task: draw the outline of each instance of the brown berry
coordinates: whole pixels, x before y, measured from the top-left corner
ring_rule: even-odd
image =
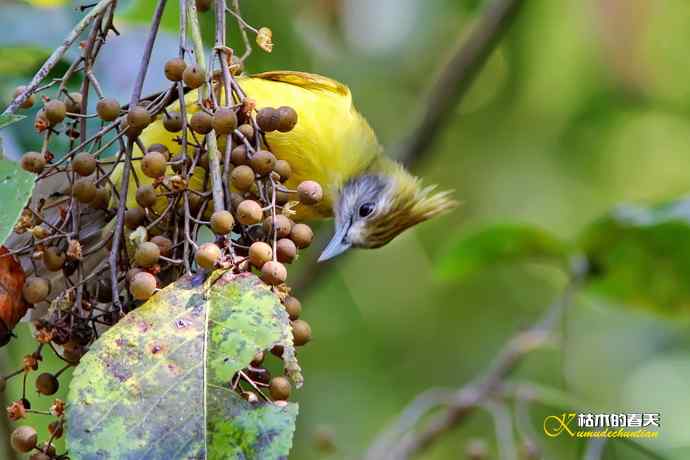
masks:
[[[153,207],[157,199],[157,195],[155,191],[153,186],[149,184],[145,184],[140,186],[136,191],[135,197],[138,204],[143,208],[149,208]]]
[[[65,262],[66,257],[64,252],[59,251],[56,247],[52,246],[46,248],[43,252],[43,256],[42,256],[45,267],[50,271],[58,271],[62,269]]]
[[[155,143],[148,146],[147,151],[148,152],[156,151],[164,155],[166,161],[169,161],[170,157],[170,152],[168,148],[163,144],[159,143]]]
[[[189,124],[192,130],[200,134],[204,135],[209,133],[212,129],[213,117],[207,113],[203,111],[198,111],[192,115]]]
[[[20,106],[20,108],[25,109],[31,108],[33,106],[34,102],[34,97],[32,93]],[[18,97],[18,96],[24,92],[27,88],[26,86],[20,86],[18,87],[17,87],[14,93],[14,98]]]
[[[265,132],[271,132],[277,130],[278,126],[279,119],[279,115],[277,110],[271,107],[266,107],[261,109],[257,112],[256,119],[258,126]]]
[[[137,300],[146,300],[152,296],[156,289],[157,283],[155,276],[147,272],[141,271],[134,276],[130,283],[129,290],[133,297]]]
[[[302,346],[309,342],[312,337],[312,333],[310,325],[304,320],[297,319],[291,323],[293,336],[293,342],[295,346]]]
[[[213,232],[219,235],[225,235],[231,232],[234,226],[234,220],[233,216],[230,212],[225,210],[221,210],[213,213],[210,220],[210,225]]]
[[[277,400],[284,401],[288,399],[290,395],[291,391],[291,385],[287,377],[281,376],[277,376],[272,378],[270,382],[269,387],[270,394],[273,400]]]
[[[58,391],[59,387],[59,381],[53,374],[49,373],[41,373],[36,379],[36,388],[38,392],[44,395],[53,395]]]
[[[191,89],[195,89],[201,87],[204,83],[206,79],[204,73],[200,70],[196,64],[191,65],[187,66],[183,73],[183,80],[186,86],[190,87]]]
[[[220,258],[221,254],[221,250],[216,244],[212,243],[205,243],[198,248],[195,257],[197,264],[201,267],[207,270],[213,269]]]
[[[232,163],[236,166],[245,165],[249,164],[249,161],[247,153],[247,149],[245,145],[241,144],[236,147],[231,151],[231,155],[230,159]]]
[[[281,238],[276,243],[276,248],[277,260],[282,263],[292,263],[295,259],[297,255],[297,248],[294,242],[287,238]]]
[[[173,243],[170,239],[166,237],[161,235],[153,236],[150,241],[158,246],[160,251],[161,255],[166,257],[171,256]]]
[[[70,92],[65,99],[66,111],[69,113],[78,114],[82,113],[81,108],[83,98],[80,92]]]
[[[258,202],[251,200],[243,200],[237,208],[237,218],[240,223],[244,225],[252,225],[257,223],[261,221],[263,216],[263,212],[262,208]]]
[[[126,276],[127,281],[130,283],[132,282],[134,278],[138,273],[142,273],[144,271],[140,268],[136,267],[132,267],[127,271]]]
[[[201,208],[202,204],[203,204],[204,200],[202,196],[194,193],[189,193],[188,196],[189,208],[192,213],[196,215]]]
[[[167,167],[165,155],[157,151],[152,151],[145,154],[141,161],[141,169],[146,176],[153,178],[157,178],[164,175]]]
[[[131,208],[126,211],[124,216],[125,224],[129,229],[134,230],[136,229],[144,223],[146,216],[145,212],[142,208],[136,207],[138,208]]]
[[[298,249],[304,249],[310,245],[313,239],[314,234],[310,227],[306,224],[298,223],[293,226],[290,234],[290,238],[294,242]]]
[[[246,165],[241,165],[234,168],[231,173],[230,178],[232,185],[236,188],[241,191],[247,191],[251,188],[254,183],[255,179],[255,174],[252,168]]]
[[[150,267],[158,263],[160,256],[160,249],[158,245],[152,242],[142,242],[137,248],[135,252],[135,261],[138,266],[143,267]]]
[[[12,447],[17,451],[23,453],[29,452],[34,449],[37,445],[38,436],[36,430],[30,426],[18,426],[12,433],[10,438]]]
[[[74,364],[78,364],[81,358],[86,352],[86,348],[81,345],[77,345],[71,348],[67,348],[65,347],[63,352],[63,356],[69,363]]]
[[[280,181],[283,182],[287,180],[290,176],[292,172],[290,164],[286,160],[278,159],[275,164],[274,170],[280,177]]]
[[[113,121],[119,117],[120,113],[120,105],[116,99],[110,98],[105,98],[98,101],[96,105],[96,111],[100,119],[104,121]]]
[[[127,117],[127,121],[128,125],[135,129],[143,130],[145,128],[151,123],[151,116],[146,108],[138,105],[134,105],[136,106],[130,108]]]
[[[275,261],[270,261],[263,264],[261,268],[261,279],[266,283],[270,285],[279,285],[285,282],[287,275],[287,271],[285,267],[282,263]]]
[[[41,451],[40,451],[33,453],[29,458],[29,460],[51,460],[52,458],[51,456]]]
[[[270,245],[264,242],[256,241],[250,246],[248,256],[250,261],[255,267],[260,268],[267,262],[271,260],[273,251]]]
[[[277,109],[278,115],[278,119],[277,130],[284,133],[292,130],[296,124],[298,119],[297,112],[291,107],[283,106]]]
[[[232,133],[237,127],[237,118],[235,111],[229,108],[218,108],[213,115],[212,126],[213,128],[218,135],[226,135]]]
[[[195,3],[197,11],[202,12],[206,12],[210,10],[212,4],[212,0],[195,0]]]
[[[292,296],[289,296],[284,299],[283,303],[291,321],[294,321],[298,319],[301,313],[302,308],[301,303],[297,298]]]
[[[46,279],[35,276],[31,276],[26,279],[22,291],[23,297],[28,303],[33,304],[39,303],[47,298],[50,292],[50,284]]]
[[[301,203],[308,205],[313,205],[321,201],[323,197],[323,191],[321,185],[314,181],[308,180],[300,183],[297,188],[298,196]]]
[[[290,234],[293,223],[287,216],[278,213],[275,217],[275,226],[276,234],[277,238],[284,238],[289,236]],[[267,234],[271,234],[273,230],[274,224],[273,226],[274,216],[269,216],[264,219],[263,223],[263,227]]]
[[[49,128],[50,127],[50,123],[45,115],[45,111],[43,108],[36,112],[34,123],[34,128],[40,133]]]
[[[66,115],[67,110],[64,102],[57,99],[52,99],[45,104],[44,108],[46,117],[52,126],[63,121]]]
[[[249,124],[244,123],[246,124],[243,124],[238,127],[238,131],[249,141],[253,140],[254,135],[254,131],[253,127]]]
[[[21,167],[26,171],[31,172],[36,174],[40,174],[43,170],[46,164],[45,156],[40,153],[31,151],[24,154],[21,159]]]
[[[72,162],[72,168],[74,172],[81,176],[85,177],[91,175],[96,169],[97,165],[97,161],[95,157],[89,153],[85,152],[81,152],[73,157]]]
[[[130,125],[126,117],[121,119],[119,126],[120,131],[125,133],[129,138],[134,138],[140,135],[144,128],[137,128]]]
[[[174,82],[182,81],[183,77],[183,73],[187,66],[183,58],[177,57],[178,58],[173,58],[167,61],[164,66],[164,73],[167,79]]]
[[[258,175],[263,176],[270,173],[273,169],[275,165],[276,161],[275,156],[270,152],[265,150],[259,150],[254,154],[250,160],[251,167]]]
[[[82,203],[88,204],[94,200],[97,188],[93,181],[86,179],[80,179],[75,182],[72,187],[72,194],[76,200]]]
[[[175,133],[181,131],[183,126],[183,122],[181,116],[179,112],[168,112],[168,116],[164,116],[163,123],[164,127],[167,131]]]
[[[54,445],[50,444],[47,443],[49,442],[43,441],[45,442],[38,444],[37,449],[48,454],[51,458],[56,456],[56,449]],[[63,424],[60,420],[56,420],[55,423],[59,423],[60,425],[64,425]],[[49,433],[50,431],[50,424],[49,426]]]
[[[108,207],[110,199],[110,190],[107,188],[101,187],[103,188],[97,188],[94,198],[89,204],[92,208],[104,210]]]
[[[64,428],[63,424],[61,421],[57,420],[52,422],[48,425],[48,430],[50,434],[55,436],[55,438],[61,438],[63,434]]]

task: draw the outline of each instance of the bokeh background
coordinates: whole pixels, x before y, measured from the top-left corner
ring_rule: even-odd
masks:
[[[441,280],[435,267],[457,238],[498,222],[532,223],[572,240],[596,218],[620,202],[653,202],[681,197],[690,187],[690,3],[684,0],[530,0],[462,102],[452,111],[442,132],[429,134],[430,149],[415,171],[441,188],[452,189],[463,204],[455,213],[417,227],[376,252],[358,252],[334,263],[334,268],[298,293],[315,339],[299,353],[307,384],[296,395],[301,411],[291,459],[359,459],[373,440],[417,394],[431,387],[459,387],[486,368],[503,343],[538,317],[563,288],[567,278],[555,267],[533,263],[490,268],[460,282]],[[249,71],[292,69],[325,74],[350,85],[357,105],[391,152],[413,129],[433,78],[482,11],[485,0],[266,0],[240,2],[248,23],[273,29],[275,48],[270,56],[256,49],[248,62]],[[661,437],[643,444],[651,451],[667,459],[690,459],[690,333],[688,319],[663,317],[612,303],[584,292],[578,295],[563,324],[564,345],[546,348],[531,355],[513,378],[560,390],[587,403],[590,410],[661,412]],[[7,102],[16,85],[26,82],[78,19],[77,2],[52,0],[0,1],[0,99]],[[105,47],[96,70],[107,94],[126,102],[141,53],[140,47],[155,3],[151,0],[122,0],[116,25],[122,34]],[[470,441],[483,438],[492,458],[497,458],[493,421],[481,410],[467,423],[420,456],[425,459],[459,459]],[[528,417],[515,421],[519,432],[533,432],[545,459],[581,459],[587,447],[583,441],[545,438],[541,426],[544,416],[556,413],[555,409],[532,403]],[[143,93],[163,88],[162,62],[176,53],[177,8],[170,2]],[[14,159],[40,142],[27,121],[2,132],[5,155]],[[621,442],[609,442],[602,458],[635,460],[654,457]],[[15,369],[26,349],[20,339],[0,353],[3,369]],[[293,281],[316,254],[307,251],[290,275]],[[241,48],[234,28],[229,38]],[[322,444],[333,442],[335,450],[324,450]],[[47,396],[31,398],[48,405]],[[17,395],[16,385],[5,394]],[[0,458],[12,458],[6,449]]]

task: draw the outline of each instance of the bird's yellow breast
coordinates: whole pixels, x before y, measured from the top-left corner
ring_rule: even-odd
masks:
[[[278,158],[289,162],[293,173],[285,185],[294,189],[302,180],[314,180],[320,183],[324,190],[324,200],[315,207],[297,206],[296,220],[332,217],[334,203],[339,187],[350,178],[361,173],[382,153],[374,133],[366,121],[353,107],[349,88],[335,81],[318,75],[295,72],[269,72],[250,77],[240,77],[238,82],[247,95],[256,102],[256,108],[290,106],[298,113],[298,122],[292,131],[285,133],[275,132],[267,133],[266,137],[269,148]],[[157,143],[165,144],[173,155],[178,154],[182,147],[174,140],[180,133],[170,133],[164,129],[161,122],[157,121],[146,129],[140,138],[145,146]],[[198,92],[192,91],[186,97],[188,116],[198,110]],[[198,190],[203,187],[203,172],[195,171],[190,186]],[[135,195],[136,185],[132,178],[128,195],[128,206],[136,207]],[[134,162],[134,169],[141,183],[153,182],[141,173],[139,162]],[[120,171],[115,171],[113,177],[114,183],[119,184]],[[168,109],[178,112],[179,102]],[[137,148],[133,157],[141,156],[141,152]]]
[[[303,180],[314,180],[320,183],[325,191],[325,199],[314,209],[300,211],[304,218],[327,217],[332,216],[332,208],[338,188],[350,178],[364,171],[381,152],[374,133],[366,121],[353,107],[349,89],[340,83],[317,75],[293,72],[271,72],[239,80],[240,85],[250,97],[256,100],[257,108],[287,106],[293,107],[298,112],[298,121],[294,129],[288,133],[272,132],[266,136],[271,151],[279,158],[287,161],[292,165],[293,175],[287,182],[287,186],[293,188]]]

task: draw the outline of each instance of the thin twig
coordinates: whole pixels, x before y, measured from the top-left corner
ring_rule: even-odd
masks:
[[[70,32],[62,43],[62,45],[55,49],[34,76],[30,83],[26,86],[25,90],[14,99],[4,111],[3,115],[11,114],[15,113],[18,109],[41,83],[52,69],[62,58],[66,52],[93,20],[104,12],[114,0],[101,0]]]
[[[499,458],[502,460],[517,460],[517,451],[515,443],[512,419],[509,409],[504,402],[490,399],[484,405],[493,418],[494,422],[497,442],[499,450]]]
[[[195,2],[192,0],[187,0],[187,10],[188,22],[190,27],[195,59],[200,71],[206,76],[206,81],[199,90],[200,94],[199,104],[202,108],[204,102],[208,95],[212,90],[209,80],[210,76],[209,73],[211,69],[206,67],[204,47],[199,24],[197,11]],[[209,163],[209,170],[211,178],[211,186],[213,194],[213,199],[214,211],[225,210],[223,194],[223,189],[220,171],[219,156],[218,146],[215,131],[212,131],[206,135],[206,139]],[[219,30],[218,21],[221,20],[217,18],[216,29],[216,45],[220,37],[220,46],[225,45],[222,42],[224,34],[223,29]],[[216,0],[216,2],[220,2],[224,12],[224,0]],[[224,18],[223,14],[218,15]],[[215,9],[218,10],[219,6]]]
[[[245,48],[244,52],[240,59],[243,63],[251,54],[253,49],[249,38],[247,33],[247,29],[243,20],[241,20],[241,13],[239,4],[239,0],[232,0],[232,10],[236,13],[235,17],[237,18],[238,25],[240,32]]]
[[[122,311],[122,306],[119,300],[119,292],[117,279],[118,267],[118,254],[123,234],[124,222],[124,217],[128,195],[129,179],[131,164],[132,152],[135,139],[129,139],[127,144],[122,179],[120,187],[120,198],[116,215],[115,228],[113,234],[112,247],[109,257],[109,261],[111,273],[111,283],[113,304],[117,306],[120,311]],[[137,77],[132,92],[130,100],[130,106],[134,107],[139,100],[150,61],[152,51],[161,21],[166,2],[166,0],[159,0],[149,32]]]

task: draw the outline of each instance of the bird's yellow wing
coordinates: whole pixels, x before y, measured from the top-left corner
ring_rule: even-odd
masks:
[[[294,189],[302,180],[315,180],[321,184],[325,193],[324,200],[315,207],[298,206],[296,220],[330,217],[333,213],[332,207],[338,188],[350,178],[364,171],[382,152],[374,133],[366,121],[354,108],[350,92],[346,86],[334,80],[318,75],[300,72],[274,71],[241,78],[237,81],[249,97],[256,101],[256,108],[290,106],[297,111],[298,121],[294,129],[288,133],[272,132],[265,135],[270,149],[279,159],[284,159],[290,163],[293,173],[286,185]],[[174,156],[180,152],[180,145],[173,140],[180,135],[167,132],[160,121],[156,121],[143,132],[141,139],[145,146],[162,142]],[[188,116],[197,111],[198,91],[191,91],[185,98]],[[199,167],[194,173],[190,186],[197,190],[203,189],[204,172]],[[128,207],[136,207],[135,195],[136,185],[132,177],[128,197]],[[134,168],[141,183],[149,183],[153,180],[145,177],[140,170],[139,162],[134,162]],[[119,184],[121,173],[119,166],[113,175],[114,184]],[[169,111],[179,111],[179,102],[170,106]],[[165,199],[156,207],[159,212],[165,208]],[[137,147],[134,153],[135,158],[142,155]]]
[[[267,134],[267,142],[277,157],[289,161],[293,170],[293,175],[287,183],[288,187],[294,187],[303,180],[316,180],[324,187],[325,198],[315,209],[297,209],[304,219],[332,216],[332,206],[338,188],[349,179],[365,170],[374,159],[382,153],[374,132],[353,106],[350,91],[346,86],[334,80],[318,75],[300,72],[272,71],[241,79],[239,83],[249,96],[257,101],[257,108],[287,105],[292,107],[298,112],[298,122],[294,129],[287,133],[273,132]]]
[[[351,104],[351,94],[349,88],[343,84],[327,77],[321,75],[294,71],[270,71],[252,75],[250,78],[274,81],[294,85],[303,89],[311,91],[318,91],[329,92],[344,97],[347,105]]]

